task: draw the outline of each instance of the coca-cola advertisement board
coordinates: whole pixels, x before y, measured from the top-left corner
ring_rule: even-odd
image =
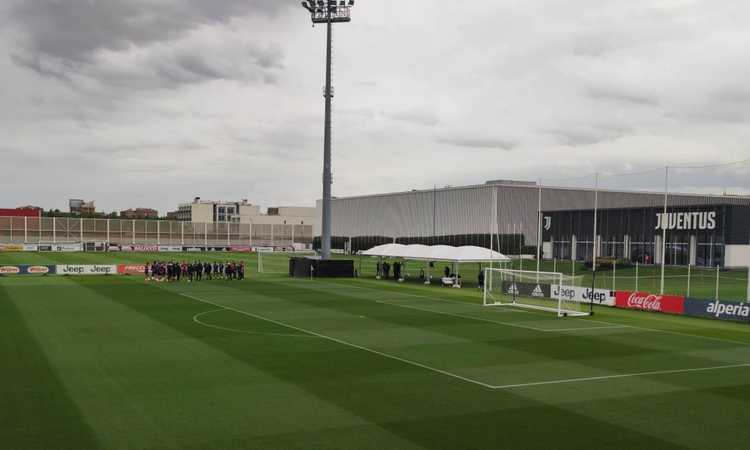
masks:
[[[674,314],[684,314],[685,300],[685,296],[659,295],[652,294],[644,292],[617,291],[615,295],[616,307],[620,308],[641,310]]]

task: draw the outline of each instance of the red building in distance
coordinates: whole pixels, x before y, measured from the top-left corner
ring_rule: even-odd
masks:
[[[19,208],[11,209],[6,209],[0,208],[0,217],[23,217],[40,218],[42,213],[42,209],[35,207],[23,207]]]

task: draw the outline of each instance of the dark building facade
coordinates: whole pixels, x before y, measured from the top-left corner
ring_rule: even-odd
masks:
[[[662,263],[662,242],[663,232],[666,227],[665,263],[669,265],[692,265],[704,267],[744,267],[750,264],[747,257],[750,252],[750,206],[717,203],[710,205],[699,205],[668,208],[666,216],[663,207],[597,209],[596,241],[594,237],[594,213],[593,209],[579,210],[547,211],[543,213],[543,237],[545,256],[559,259],[592,260],[594,241],[598,247],[598,256],[619,258],[642,263]]]

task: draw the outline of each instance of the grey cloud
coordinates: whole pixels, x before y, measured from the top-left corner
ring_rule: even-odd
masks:
[[[437,138],[437,142],[454,146],[481,149],[492,149],[509,151],[518,146],[518,143],[512,140],[492,138],[472,137],[466,137],[454,136],[454,137]]]
[[[632,130],[626,127],[611,125],[578,125],[576,126],[568,126],[546,131],[544,132],[553,136],[557,144],[575,147],[587,146],[617,139],[627,134]]]
[[[424,126],[435,126],[440,122],[437,114],[435,111],[424,109],[413,109],[383,114],[387,117],[394,120]]]
[[[185,1],[169,0],[159,3],[143,0],[70,0],[60,1],[38,0],[20,0],[11,11],[12,18],[23,34],[24,42],[31,52],[72,61],[88,61],[94,52],[99,49],[122,50],[133,44],[140,45],[158,41],[171,40],[200,25],[226,21],[233,17],[257,14],[274,14],[291,3],[277,0],[189,0]]]
[[[204,24],[216,24],[237,17],[258,14],[273,15],[290,3],[267,0],[226,0],[214,1],[192,0],[185,1],[169,0],[157,4],[144,0],[69,0],[63,1],[25,0],[16,4],[11,13],[13,23],[20,36],[19,43],[12,55],[13,63],[42,75],[75,85],[78,78],[92,78],[102,83],[120,87],[141,88],[165,88],[217,79],[233,79],[274,84],[278,78],[272,71],[283,68],[283,51],[277,46],[252,43],[237,47],[228,47],[222,42],[207,48],[179,45],[189,32]],[[151,57],[120,65],[113,63],[118,54],[125,58],[136,48],[146,48]],[[236,61],[250,61],[254,67],[242,67]],[[104,50],[112,52],[104,59],[99,52]],[[163,47],[176,46],[172,51]]]
[[[56,79],[65,83],[71,83],[72,81],[69,75],[63,70],[47,64],[39,55],[18,53],[14,53],[10,55],[11,61],[20,67],[24,67],[37,73],[42,76]]]
[[[613,87],[592,87],[587,89],[586,95],[595,100],[611,101],[616,102],[644,106],[655,106],[659,105],[659,99],[656,97],[645,93],[633,92],[630,90],[620,89]]]

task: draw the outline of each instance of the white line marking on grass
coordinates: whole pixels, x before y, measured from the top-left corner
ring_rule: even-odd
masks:
[[[410,365],[421,368],[470,383],[494,390],[495,386],[440,369],[429,366],[421,363],[396,356],[365,347],[309,330],[282,322],[230,307],[225,306],[208,300],[181,293],[180,295],[200,302],[213,305],[217,307],[232,311],[251,317],[279,325],[294,330],[347,346],[371,353],[376,355],[394,360]]]
[[[433,301],[437,301],[467,306],[478,307],[484,309],[485,311],[497,314],[506,314],[513,313],[524,314],[547,315],[536,311],[525,310],[514,307],[503,309],[489,309],[484,305],[477,303],[472,303],[459,300],[453,300],[445,298],[423,295],[407,293],[402,293],[388,290],[388,292],[399,296],[419,298]],[[373,288],[356,286],[356,289],[380,292],[380,290]],[[331,282],[326,283],[324,282],[320,282],[321,284],[325,283],[330,285],[347,286],[343,284]]]
[[[209,328],[232,332],[245,334],[269,336],[299,338],[315,338],[317,337],[304,334],[272,333],[270,332],[261,332],[224,327],[204,322],[199,319],[201,317],[209,314],[227,310],[225,309],[216,309],[199,313],[193,316],[193,321],[196,323]]]
[[[606,380],[646,376],[675,374],[697,372],[709,371],[750,367],[750,363],[739,364],[681,369],[654,371],[611,375],[590,377],[563,379],[547,381],[502,385],[495,386],[492,388],[497,390],[548,385],[583,382]]]
[[[587,322],[615,325],[622,327],[651,332],[663,333],[695,338],[742,345],[745,346],[750,346],[750,342],[739,341],[735,340],[701,335],[682,332],[662,329],[643,327],[612,322],[587,318],[586,319],[574,318],[570,318],[567,320],[579,320]],[[429,300],[440,301],[471,306],[475,306],[485,308],[483,305],[454,300],[426,296],[414,294],[400,293],[395,293],[398,295],[424,298]],[[542,316],[546,314],[533,311],[523,311],[515,309],[507,309],[510,311],[521,313],[536,314]],[[343,283],[327,282],[319,282],[317,283],[341,286],[354,287]],[[383,292],[375,288],[360,286],[355,287],[359,289],[379,292]],[[492,312],[498,312],[499,310],[493,308]]]
[[[508,322],[504,322],[478,317],[433,310],[404,305],[392,302],[393,301],[380,301],[376,300],[375,303],[394,306],[409,309],[443,315],[490,323],[506,326],[527,329],[535,331],[542,332],[575,331],[598,329],[609,329],[624,328],[621,326],[590,327],[555,329],[548,329]]]

